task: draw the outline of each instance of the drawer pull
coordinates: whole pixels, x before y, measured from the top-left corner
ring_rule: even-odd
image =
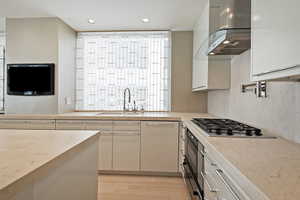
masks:
[[[232,187],[227,181],[225,177],[224,177],[225,175],[221,169],[216,169],[215,173],[216,171],[216,173],[223,183],[233,196],[235,200],[241,200],[238,195],[237,195],[235,191]]]
[[[214,189],[214,187],[212,187],[205,175],[204,176],[203,172],[201,172],[201,175],[203,179],[208,186],[210,192],[214,193],[218,192],[218,189]]]

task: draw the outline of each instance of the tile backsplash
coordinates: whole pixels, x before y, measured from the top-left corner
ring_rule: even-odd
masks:
[[[241,55],[233,57],[231,71],[231,90],[212,91],[208,92],[208,112],[217,116],[229,118],[253,125],[264,130],[264,132],[278,135],[290,140],[300,143],[300,82],[268,82],[267,88],[268,98],[257,98],[253,92],[245,93],[241,93],[240,90],[241,84],[250,83],[250,50]]]

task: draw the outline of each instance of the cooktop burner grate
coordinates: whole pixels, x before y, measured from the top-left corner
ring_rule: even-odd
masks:
[[[257,137],[262,136],[261,130],[257,128],[229,119],[219,119],[199,118],[194,118],[192,121],[206,131],[209,135],[220,136],[239,136],[244,137],[242,136],[249,137],[255,136]]]

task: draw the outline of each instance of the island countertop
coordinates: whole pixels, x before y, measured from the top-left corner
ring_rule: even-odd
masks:
[[[45,130],[0,130],[0,192],[7,187],[25,177],[41,167],[61,156],[70,150],[89,140],[99,136],[99,131],[67,131]]]

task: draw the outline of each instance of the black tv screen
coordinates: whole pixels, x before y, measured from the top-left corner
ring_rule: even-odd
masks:
[[[7,91],[8,95],[22,95],[31,96],[50,95],[54,95],[54,81],[55,83],[54,74],[54,64],[7,64]]]

